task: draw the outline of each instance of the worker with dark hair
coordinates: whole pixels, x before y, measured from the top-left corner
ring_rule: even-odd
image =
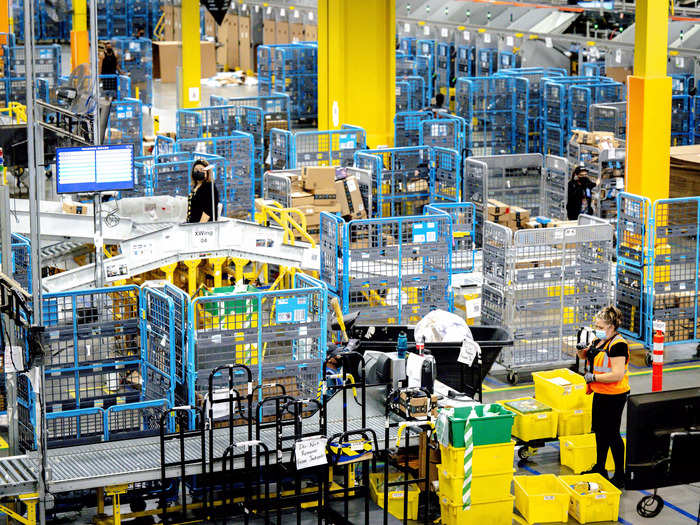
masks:
[[[588,172],[584,166],[577,166],[574,170],[567,189],[567,216],[569,220],[576,220],[580,214],[592,214],[591,197],[591,191],[596,185],[588,177]]]
[[[585,375],[585,380],[589,387],[589,393],[593,393],[592,412],[592,430],[595,435],[597,451],[596,465],[587,473],[597,473],[607,478],[605,465],[609,449],[612,453],[615,469],[611,482],[619,488],[624,488],[624,444],[620,432],[622,414],[630,392],[628,373],[628,367],[630,356],[628,344],[618,331],[622,321],[622,315],[619,309],[613,306],[607,306],[596,314],[594,322],[596,337],[590,347],[578,351],[579,358],[586,361],[588,371]]]
[[[207,160],[197,159],[193,165],[191,175],[191,189],[188,198],[187,223],[197,223],[214,221],[218,220],[219,193],[212,179],[211,172],[213,166],[208,164]]]
[[[437,110],[442,110],[445,99],[445,95],[442,93],[437,93],[435,97],[435,104],[434,108]]]
[[[120,70],[118,62],[118,58],[110,42],[105,43],[104,56],[102,61],[100,74],[110,77],[108,78],[104,78],[102,84],[103,90],[108,96],[115,97],[117,96],[118,85],[116,76]]]

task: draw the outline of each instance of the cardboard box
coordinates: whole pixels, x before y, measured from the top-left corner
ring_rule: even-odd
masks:
[[[627,77],[633,75],[633,68],[627,67],[610,67],[606,66],[605,71],[605,75],[610,78],[625,85],[626,85],[627,81]]]
[[[323,206],[315,204],[313,206],[309,206],[304,208],[300,210],[306,216],[307,232],[309,227],[317,226],[320,225],[320,215],[322,212],[335,213],[340,213],[340,206],[336,204],[333,205]]]
[[[304,41],[317,41],[318,39],[317,33],[318,34],[316,25],[304,25]]]
[[[215,37],[217,33],[217,26],[216,22],[213,17],[208,10],[205,10],[205,16],[204,14],[205,22],[205,35],[208,36]]]
[[[429,190],[429,182],[423,178],[419,180],[409,181],[407,184],[407,191],[414,193],[427,193]]]
[[[299,23],[289,23],[289,34],[290,42],[293,43],[299,42],[305,40],[304,35],[304,28],[303,24]]]
[[[178,41],[153,41],[153,78],[160,78],[162,83],[175,83],[177,67],[181,66],[182,62],[182,43]],[[202,78],[208,78],[216,75],[216,65],[215,46],[214,42],[201,41],[201,72]]]
[[[415,417],[413,418],[427,417],[428,413],[428,404],[429,398],[419,389],[409,391],[405,390],[400,392],[399,397],[398,404],[396,408],[399,413],[407,417]],[[430,406],[437,406],[437,396],[432,395],[430,399]]]
[[[276,44],[290,44],[289,25],[288,20],[280,20],[276,22],[275,29],[275,36]]]
[[[306,191],[310,191],[315,194],[318,193],[324,193],[325,190],[329,193],[335,193],[335,182],[336,168],[334,167],[309,166],[302,169],[303,186]]]
[[[263,45],[274,45],[278,43],[276,40],[276,22],[273,20],[269,20],[265,19],[263,23]]]
[[[254,68],[255,61],[253,55],[253,50],[251,45],[250,24],[250,17],[238,16],[238,31],[239,53],[239,63],[241,70],[253,73],[255,66]]]
[[[341,214],[345,217],[349,217],[352,219],[360,219],[367,218],[366,212],[357,180],[353,175],[343,180],[336,181],[336,191],[341,210]]]
[[[85,215],[87,212],[87,206],[83,204],[72,202],[65,202],[65,200],[62,204],[63,213],[73,214],[80,215]]]
[[[290,203],[292,208],[306,208],[314,205],[314,197],[312,194],[305,192],[292,192],[290,196]]]

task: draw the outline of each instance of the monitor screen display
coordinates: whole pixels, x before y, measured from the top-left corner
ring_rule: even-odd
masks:
[[[134,189],[134,173],[133,144],[68,148],[56,148],[57,193],[74,193],[125,190]]]

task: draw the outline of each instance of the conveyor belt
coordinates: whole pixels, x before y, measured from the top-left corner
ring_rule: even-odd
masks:
[[[47,466],[50,492],[55,493],[143,481],[159,480],[161,476],[161,466],[160,437],[149,437],[53,449],[49,451]],[[30,457],[0,459],[0,494],[14,495],[37,490],[35,478],[31,474],[37,472],[38,458],[34,455]],[[380,449],[384,448],[385,419],[379,389],[367,389],[367,426],[376,432]],[[343,432],[342,407],[342,395],[336,395],[329,403],[328,409],[327,436]],[[220,458],[229,444],[229,428],[221,428],[214,431],[214,458]],[[349,396],[347,430],[359,430],[361,426],[361,408]],[[187,460],[195,460],[201,457],[201,441],[197,438],[188,438],[185,445],[185,455]],[[179,441],[166,441],[166,461],[173,462],[179,461]],[[275,428],[261,430],[261,440],[271,449],[275,449]],[[303,421],[302,428],[304,432],[313,432],[318,430],[318,414],[314,414]],[[233,440],[240,442],[248,440],[247,427],[235,427]],[[186,475],[201,474],[201,463],[187,466]],[[172,467],[167,473],[168,477],[180,476],[179,467]],[[397,430],[393,427],[390,431],[390,446],[396,438]],[[283,436],[291,436],[292,428],[288,425],[283,431]],[[209,436],[207,432],[206,439],[206,456],[209,456]],[[399,418],[392,415],[392,421],[399,422]],[[215,465],[215,470],[220,469],[220,465]],[[288,442],[284,445],[288,447],[292,444]]]

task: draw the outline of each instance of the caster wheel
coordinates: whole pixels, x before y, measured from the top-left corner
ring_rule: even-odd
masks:
[[[653,363],[653,358],[651,353],[647,353],[645,357],[645,362],[646,366],[651,367]]]
[[[507,376],[507,380],[511,385],[515,385],[518,384],[519,380],[519,376],[517,372],[508,372]]]
[[[530,451],[530,447],[524,445],[519,448],[517,453],[520,460],[525,460],[529,458],[531,456]]]
[[[665,504],[663,499],[659,496],[655,494],[653,495],[648,495],[641,499],[637,505],[637,511],[640,516],[647,518],[654,518],[659,514],[664,507]]]

